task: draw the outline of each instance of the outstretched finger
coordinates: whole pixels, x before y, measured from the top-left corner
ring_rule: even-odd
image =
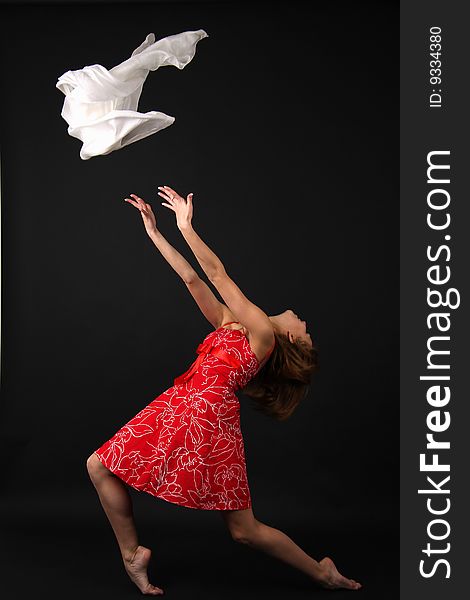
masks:
[[[169,196],[168,195],[161,192],[158,192],[158,196],[159,195],[165,200],[171,203],[175,200]]]
[[[133,205],[141,211],[144,209],[145,209],[145,204],[143,200],[139,197],[134,194],[129,195],[134,199],[135,204]]]
[[[174,207],[172,205],[165,203],[162,202],[161,204],[164,206],[168,207],[169,208],[174,211],[175,211]]]
[[[130,194],[131,197],[135,199],[134,200],[140,204],[145,205],[145,204],[144,200],[135,194]]]
[[[137,202],[137,201],[126,198],[125,201],[129,202],[131,204],[136,208],[143,214],[148,215],[148,210],[152,208],[151,207],[142,201],[141,203]]]
[[[173,200],[177,198],[178,194],[166,186],[158,186],[160,196],[163,192],[169,198],[167,199]]]
[[[162,186],[167,194],[169,193],[171,195],[178,197],[180,197],[180,195],[174,190],[170,187],[168,186]]]
[[[132,205],[137,208],[140,208],[138,203],[132,199],[126,198],[124,200]]]

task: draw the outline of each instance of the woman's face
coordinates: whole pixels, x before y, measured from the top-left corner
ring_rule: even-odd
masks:
[[[295,312],[290,309],[288,309],[275,317],[282,331],[293,341],[297,338],[300,338],[305,341],[312,347],[312,340],[310,335],[307,331],[306,322],[300,319]]]

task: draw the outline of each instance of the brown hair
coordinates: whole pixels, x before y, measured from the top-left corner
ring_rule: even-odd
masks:
[[[273,351],[265,364],[260,370],[247,384],[242,390],[244,394],[254,400],[253,408],[279,421],[283,421],[290,417],[295,409],[308,393],[313,372],[318,368],[318,351],[315,345],[311,346],[299,338],[292,344],[287,335],[275,332],[276,341]]]

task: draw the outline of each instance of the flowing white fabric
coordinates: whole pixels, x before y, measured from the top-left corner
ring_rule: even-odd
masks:
[[[182,70],[194,57],[197,42],[209,35],[203,30],[185,32],[163,38],[156,42],[154,33],[148,34],[144,42],[132,53],[131,57],[110,70],[98,64],[87,66],[79,70],[65,72],[58,80],[56,87],[66,95],[61,114],[69,126],[68,134],[83,141],[80,156],[84,161],[96,155],[105,155],[150,135],[172,124],[175,118],[161,112],[151,111],[144,113],[138,112],[138,104],[144,83],[150,71],[154,71],[163,66],[173,65]]]

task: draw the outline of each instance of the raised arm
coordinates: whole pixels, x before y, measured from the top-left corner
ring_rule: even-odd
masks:
[[[265,312],[248,299],[237,285],[228,275],[221,260],[217,256],[197,234],[192,225],[192,193],[185,200],[172,189],[167,186],[162,186],[159,193],[166,201],[163,205],[169,207],[176,213],[177,225],[182,234],[211,283],[215,286],[228,307],[237,320],[249,331],[254,340],[254,344],[261,355],[273,344],[273,330],[271,322]]]
[[[166,239],[157,228],[155,216],[152,211],[151,206],[139,197],[131,193],[131,199],[127,198],[125,200],[134,206],[139,209],[148,235],[158,250],[183,281],[199,307],[201,311],[210,323],[216,328],[228,320],[230,312],[228,308],[218,300],[207,284],[202,280],[194,269],[190,264]]]

